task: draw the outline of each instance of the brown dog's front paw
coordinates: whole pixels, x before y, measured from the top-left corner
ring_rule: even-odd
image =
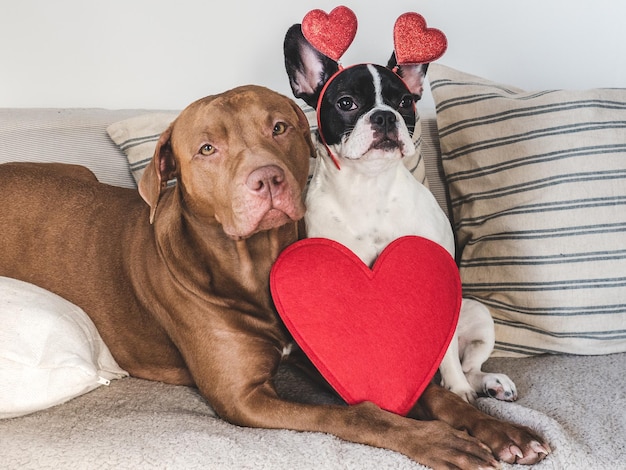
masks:
[[[549,444],[542,439],[539,435],[529,428],[497,420],[492,418],[488,418],[475,426],[472,430],[472,434],[490,447],[493,453],[498,459],[507,463],[528,464],[533,464],[540,461],[548,455],[551,451]]]
[[[406,441],[401,451],[419,463],[435,469],[492,470],[500,468],[500,464],[489,447],[476,438],[471,436],[466,432],[453,429],[441,421],[419,422],[419,433],[411,435],[411,431],[404,433]]]

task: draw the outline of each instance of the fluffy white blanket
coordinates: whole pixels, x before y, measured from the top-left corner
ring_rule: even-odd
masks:
[[[201,468],[224,469],[418,469],[423,467],[394,452],[348,443],[328,435],[280,430],[249,429],[233,426],[217,418],[195,389],[167,385],[130,378],[116,381],[60,406],[24,417],[0,421],[0,467],[12,469],[58,468],[179,469]],[[530,426],[547,436],[553,448],[553,454],[533,468],[540,469],[626,469],[626,354],[592,357],[557,356],[520,359],[491,359],[486,366],[489,370],[506,372],[517,382],[521,397],[516,404],[498,402],[492,399],[480,399],[479,406],[488,413]],[[336,402],[334,397],[314,387],[290,369],[281,372],[278,382],[282,394],[293,399],[320,402]],[[523,466],[504,466],[517,469]]]

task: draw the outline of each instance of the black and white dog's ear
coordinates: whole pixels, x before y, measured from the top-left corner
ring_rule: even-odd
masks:
[[[423,87],[429,63],[421,64],[414,64],[398,65],[396,59],[395,52],[394,52],[388,62],[387,67],[388,68],[395,71],[403,80],[416,100],[416,101],[420,99],[423,93]]]
[[[313,48],[303,35],[300,24],[295,24],[287,31],[284,42],[284,52],[285,66],[293,93],[297,98],[301,98],[310,106],[316,108],[319,95],[325,83],[339,68],[338,63]]]

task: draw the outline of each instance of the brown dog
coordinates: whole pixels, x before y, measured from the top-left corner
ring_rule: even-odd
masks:
[[[268,288],[269,271],[280,250],[297,239],[297,222],[304,214],[302,199],[312,147],[306,117],[292,101],[267,89],[249,86],[200,100],[185,109],[160,139],[153,159],[140,184],[140,192],[100,184],[88,170],[76,166],[20,164],[0,165],[0,238],[0,274],[39,284],[79,305],[90,315],[119,364],[136,377],[196,386],[221,417],[238,425],[326,432],[347,440],[395,450],[435,468],[496,468],[496,458],[527,463],[539,461],[550,450],[532,431],[485,416],[456,396],[434,385],[429,386],[411,414],[424,422],[388,413],[369,403],[348,407],[291,403],[278,397],[272,379],[291,341],[274,311]],[[175,176],[178,184],[167,189],[165,182]]]

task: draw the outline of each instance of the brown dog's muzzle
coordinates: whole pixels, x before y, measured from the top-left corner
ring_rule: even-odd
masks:
[[[217,214],[227,234],[235,239],[245,238],[257,232],[274,228],[298,220],[304,216],[305,209],[302,200],[302,193],[303,189],[300,183],[290,170],[283,165],[276,162],[265,162],[247,171],[242,179],[243,183],[235,185],[230,198],[231,202],[231,209],[222,217]]]

